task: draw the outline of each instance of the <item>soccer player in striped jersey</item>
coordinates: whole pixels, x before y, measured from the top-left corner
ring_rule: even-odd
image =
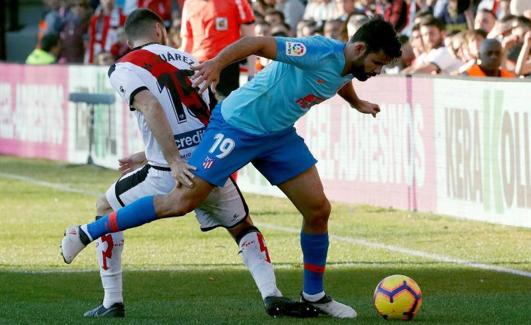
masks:
[[[100,220],[81,226],[87,237],[94,238],[113,231],[109,225],[112,221],[121,230],[139,226],[157,219],[183,215],[200,204],[215,187],[223,185],[231,173],[251,162],[266,178],[271,184],[279,187],[302,215],[303,219],[300,237],[304,266],[303,286],[300,301],[309,302],[323,313],[340,318],[354,318],[357,314],[353,308],[330,297],[324,290],[324,280],[329,242],[328,222],[331,212],[331,206],[325,194],[316,166],[316,161],[301,137],[295,132],[294,123],[315,105],[337,94],[360,113],[376,116],[380,110],[379,105],[359,99],[351,82],[353,78],[363,81],[380,73],[383,66],[401,56],[400,45],[393,27],[382,19],[376,18],[364,23],[346,44],[320,36],[301,38],[267,37],[246,37],[227,47],[214,58],[194,67],[194,85],[204,90],[219,80],[220,71],[229,64],[253,54],[274,60],[252,80],[232,93],[214,109],[208,126],[201,142],[188,161],[194,174],[193,187],[181,187],[164,196],[145,197],[118,211],[116,215],[105,216]],[[84,247],[78,236],[66,236],[63,240],[63,253],[67,255],[69,262]],[[189,177],[183,172],[180,177]]]
[[[145,196],[168,194],[174,187],[191,186],[192,168],[186,161],[199,143],[210,116],[211,96],[206,92],[201,95],[192,86],[189,77],[192,73],[191,66],[198,63],[192,56],[165,45],[167,36],[162,20],[149,9],[137,9],[127,18],[125,29],[132,50],[110,67],[108,74],[112,86],[121,95],[135,115],[145,146],[145,152],[135,154],[120,161],[120,170],[125,173],[97,202],[97,216],[115,215],[115,211]],[[203,232],[220,226],[226,228],[238,244],[244,262],[252,275],[264,301],[266,312],[272,316],[283,315],[303,317],[317,316],[317,310],[309,304],[292,301],[284,297],[277,287],[273,268],[262,234],[252,223],[247,206],[235,182],[228,178],[224,183],[212,191],[194,211]],[[104,294],[103,304],[85,313],[86,317],[125,317],[122,292],[122,274],[121,257],[124,241],[115,219],[111,217],[109,226],[113,233],[96,238],[98,259]],[[68,236],[83,236],[88,229],[80,230],[78,226],[66,230]],[[71,262],[71,256],[64,254],[65,262]]]

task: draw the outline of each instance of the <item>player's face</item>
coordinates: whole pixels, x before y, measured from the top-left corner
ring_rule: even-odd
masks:
[[[370,52],[364,55],[360,58],[354,61],[351,68],[351,72],[354,77],[360,81],[364,81],[371,77],[378,75],[381,71],[383,67],[388,64],[392,60],[381,50],[377,52]]]

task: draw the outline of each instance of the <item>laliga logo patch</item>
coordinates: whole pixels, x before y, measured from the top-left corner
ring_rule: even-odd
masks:
[[[306,48],[304,44],[299,42],[288,42],[290,41],[286,42],[286,54],[289,56],[301,56],[305,55],[306,51]]]

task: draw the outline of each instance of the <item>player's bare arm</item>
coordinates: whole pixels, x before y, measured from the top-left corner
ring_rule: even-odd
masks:
[[[360,112],[366,114],[371,114],[374,118],[380,112],[380,108],[378,104],[375,104],[368,101],[362,100],[358,97],[351,82],[349,82],[338,91],[338,95],[339,95],[349,103],[352,108],[354,108]]]
[[[133,100],[132,106],[143,114],[152,133],[160,146],[162,152],[171,169],[173,177],[175,178],[177,187],[184,185],[189,187],[193,187],[193,180],[194,176],[192,171],[196,168],[188,164],[185,160],[181,158],[169,123],[159,101],[148,90],[144,90],[136,94]]]
[[[238,61],[251,55],[256,55],[274,60],[276,56],[276,42],[274,37],[245,37],[225,48],[217,56],[198,65],[191,68],[197,72],[191,79],[193,80],[193,87],[197,87],[201,85],[199,92],[202,93],[211,85],[215,86],[219,80],[219,76],[222,69],[234,62]]]
[[[143,166],[147,163],[147,159],[144,151],[140,152],[138,152],[130,155],[126,157],[121,158],[118,160],[119,164],[119,170],[122,175],[126,174],[135,170]]]

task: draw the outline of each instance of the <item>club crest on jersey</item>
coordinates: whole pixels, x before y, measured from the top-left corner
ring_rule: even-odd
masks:
[[[214,163],[214,160],[209,157],[205,157],[207,158],[203,161],[202,165],[203,167],[203,169],[207,169],[211,168]]]
[[[221,31],[229,30],[228,29],[228,21],[227,17],[217,17],[215,21],[216,30]]]
[[[306,54],[306,48],[304,44],[299,42],[295,42],[287,41],[286,44],[286,55],[291,56],[302,56]]]

